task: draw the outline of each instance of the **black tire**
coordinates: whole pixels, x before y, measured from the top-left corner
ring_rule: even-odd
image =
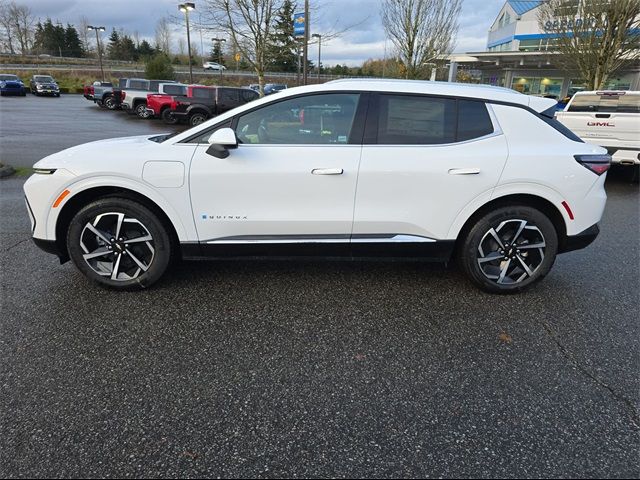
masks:
[[[144,102],[137,105],[136,104],[135,111],[136,115],[140,118],[145,119],[149,118],[149,114],[147,112],[147,106]]]
[[[193,127],[201,124],[207,120],[208,116],[206,114],[199,112],[198,112],[191,114],[189,117],[189,125]]]
[[[170,234],[160,219],[147,207],[135,201],[118,197],[104,197],[84,206],[72,219],[67,234],[67,246],[70,257],[76,266],[85,276],[101,285],[118,290],[131,290],[147,288],[159,280],[167,269],[177,248],[172,243]],[[115,237],[119,215],[124,215],[120,230],[121,241]],[[139,241],[128,244],[126,240],[141,239],[151,236],[151,241]],[[103,254],[85,260],[84,255],[98,252]],[[115,269],[116,279],[111,278]],[[96,228],[101,235],[93,233]],[[104,275],[100,275],[97,270],[103,271]],[[140,268],[140,263],[147,269]]]
[[[172,125],[176,125],[174,124],[178,123],[178,119],[174,116],[172,112],[169,108],[165,108],[161,113],[161,118],[165,124]]]
[[[115,110],[117,107],[115,100],[112,95],[109,95],[104,98],[103,102],[103,106],[109,110]]]
[[[474,284],[489,293],[514,293],[519,292],[542,280],[551,269],[558,251],[558,235],[552,222],[545,214],[534,208],[523,205],[512,205],[498,208],[485,214],[463,233],[462,242],[457,253],[459,265]]]

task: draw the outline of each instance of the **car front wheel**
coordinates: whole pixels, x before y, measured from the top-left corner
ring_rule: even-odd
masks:
[[[458,260],[463,270],[475,284],[484,290],[493,293],[512,293],[521,291],[543,279],[549,272],[554,262],[558,249],[558,237],[554,225],[545,214],[532,207],[522,205],[499,208],[482,216],[471,228],[464,239],[458,254]]]
[[[103,285],[120,290],[139,289],[148,287],[159,280],[169,266],[173,249],[170,236],[166,228],[157,216],[145,206],[132,200],[116,197],[106,197],[88,204],[77,213],[72,220],[67,233],[67,246],[69,254],[76,267],[89,278]]]
[[[145,119],[150,117],[149,113],[148,113],[146,104],[142,103],[138,105],[137,105],[135,109],[135,112],[138,117]]]

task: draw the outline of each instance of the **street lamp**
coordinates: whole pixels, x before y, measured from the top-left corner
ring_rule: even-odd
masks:
[[[90,31],[94,30],[96,32],[97,50],[99,60],[100,70],[101,68],[102,83],[105,80],[103,67],[101,49],[100,45],[99,32],[103,32],[105,31],[105,27],[101,26],[96,26],[88,25],[86,30]]]
[[[321,60],[321,45],[322,35],[318,34],[314,34],[313,33],[312,38],[318,38],[318,67],[317,65],[318,70],[317,74],[318,82],[319,84],[320,80],[320,76]]]
[[[178,9],[185,14],[186,22],[187,33],[188,53],[190,83],[193,84],[192,63],[191,46],[190,41],[189,18],[189,11],[194,10],[196,5],[192,2],[186,2],[178,5]]]
[[[215,37],[217,38],[212,38],[212,41],[218,43],[218,61],[220,76],[220,82],[222,85],[222,78],[223,74],[222,67],[222,49],[221,42],[226,42],[226,39],[222,38],[219,38]]]

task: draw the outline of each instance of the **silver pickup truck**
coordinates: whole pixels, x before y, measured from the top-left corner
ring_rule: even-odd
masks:
[[[142,118],[148,118],[149,114],[147,110],[147,94],[152,93],[161,93],[171,95],[186,95],[186,85],[169,80],[156,80],[130,79],[127,85],[122,89],[120,97],[121,99],[121,108],[128,113],[135,114]]]
[[[93,95],[92,99],[99,107],[114,110],[119,108],[119,101],[115,99],[113,92],[115,88],[122,88],[126,83],[128,79],[126,78],[120,78],[119,80],[118,87],[108,84],[93,85]]]

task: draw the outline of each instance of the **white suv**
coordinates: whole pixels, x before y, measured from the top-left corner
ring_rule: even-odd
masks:
[[[404,257],[448,261],[454,255],[472,282],[490,292],[516,292],[545,277],[558,253],[584,247],[595,239],[606,199],[604,180],[611,161],[604,148],[585,143],[552,118],[556,102],[494,87],[417,81],[343,80],[320,85],[295,88],[249,103],[175,136],[141,136],[92,142],[41,159],[24,187],[36,244],[66,261],[70,258],[84,274],[102,284],[119,289],[146,287],[159,280],[174,258],[315,255],[353,257]]]
[[[227,70],[225,66],[215,62],[206,62],[202,65],[204,70],[222,71]]]

